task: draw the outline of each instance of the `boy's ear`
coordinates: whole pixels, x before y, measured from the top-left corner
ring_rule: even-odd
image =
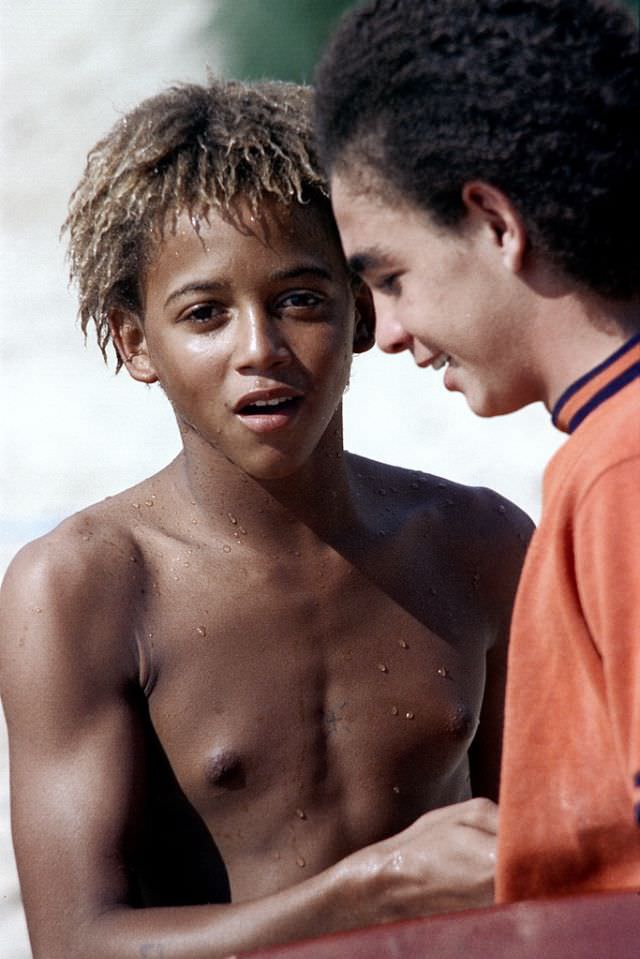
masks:
[[[154,369],[149,356],[143,325],[139,317],[133,312],[119,308],[114,308],[109,315],[109,327],[112,340],[122,360],[130,375],[136,380],[149,384],[157,381],[158,377]]]
[[[504,266],[515,273],[521,271],[528,244],[527,232],[519,212],[506,194],[496,187],[483,181],[471,181],[464,184],[462,191],[462,199],[470,215],[475,217],[489,231],[489,235],[499,252]]]
[[[375,342],[375,313],[372,295],[370,289],[363,281],[359,281],[358,286],[354,289],[355,307],[355,322],[353,348],[353,353],[363,353],[372,348]]]

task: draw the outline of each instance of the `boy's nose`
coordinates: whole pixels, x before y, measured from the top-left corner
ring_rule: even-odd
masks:
[[[239,324],[240,332],[236,348],[236,366],[241,371],[261,371],[288,363],[291,358],[291,351],[279,327],[278,318],[270,316],[266,310],[251,308],[244,311]]]
[[[395,312],[384,306],[381,309],[376,301],[376,318],[375,331],[376,343],[381,350],[388,353],[398,353],[411,348],[412,337],[404,329],[396,317]]]

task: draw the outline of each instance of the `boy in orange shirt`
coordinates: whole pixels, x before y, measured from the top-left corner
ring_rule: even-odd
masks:
[[[543,517],[526,562],[513,620],[502,779],[497,890],[499,902],[617,890],[635,920],[640,879],[640,524],[636,518],[640,481],[640,276],[636,230],[640,221],[639,63],[638,36],[630,15],[618,4],[601,0],[422,0],[377,0],[347,15],[325,55],[316,78],[319,140],[330,177],[334,209],[349,263],[371,286],[376,307],[378,344],[391,354],[409,348],[420,367],[444,368],[444,387],[464,394],[471,408],[481,416],[503,414],[541,400],[570,438],[551,463],[545,475]],[[586,915],[577,900],[538,906],[544,918],[570,941]]]

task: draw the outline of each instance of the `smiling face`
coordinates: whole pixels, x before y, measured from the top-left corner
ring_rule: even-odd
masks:
[[[383,199],[379,190],[364,189],[344,176],[332,177],[332,202],[346,256],[350,266],[372,289],[376,316],[376,341],[383,351],[394,353],[409,349],[420,367],[446,368],[443,381],[447,389],[463,392],[472,410],[483,417],[510,412],[540,398],[538,384],[528,357],[527,292],[518,275],[522,250],[515,250],[511,227],[491,207],[489,194],[476,209],[472,198],[468,215],[458,227],[446,229],[436,225],[423,210],[393,196]]]
[[[168,230],[144,277],[144,323],[124,315],[111,324],[115,339],[131,375],[146,382],[159,381],[174,408],[185,444],[206,446],[254,477],[268,479],[290,475],[308,461],[331,426],[332,437],[339,430],[340,402],[348,380],[353,350],[356,311],[350,281],[334,226],[328,213],[315,204],[285,206],[264,203],[264,216],[255,220],[243,204],[238,204],[234,223],[213,212],[195,229],[186,213],[178,218],[175,233]]]

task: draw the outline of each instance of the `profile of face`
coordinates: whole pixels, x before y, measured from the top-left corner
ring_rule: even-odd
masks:
[[[173,406],[184,440],[225,458],[256,478],[273,479],[293,474],[309,460],[330,428],[335,433],[343,393],[348,382],[353,350],[361,351],[372,345],[371,319],[358,310],[351,281],[329,212],[316,205],[264,203],[260,217],[255,217],[246,203],[237,202],[232,219],[213,211],[195,224],[185,212],[178,217],[175,232],[167,228],[143,279],[143,318],[116,312],[111,322],[114,340],[132,377],[145,383],[159,382]]]
[[[532,382],[527,357],[527,334],[522,295],[525,289],[519,275],[526,244],[522,229],[504,196],[484,183],[470,184],[465,188],[466,216],[456,228],[442,228],[422,209],[390,192],[362,187],[363,179],[335,174],[331,181],[332,202],[348,264],[368,283],[373,295],[376,318],[376,343],[388,354],[410,349],[418,367],[444,370],[444,387],[464,394],[471,409],[479,415],[490,416],[510,412],[538,399],[538,386]]]

